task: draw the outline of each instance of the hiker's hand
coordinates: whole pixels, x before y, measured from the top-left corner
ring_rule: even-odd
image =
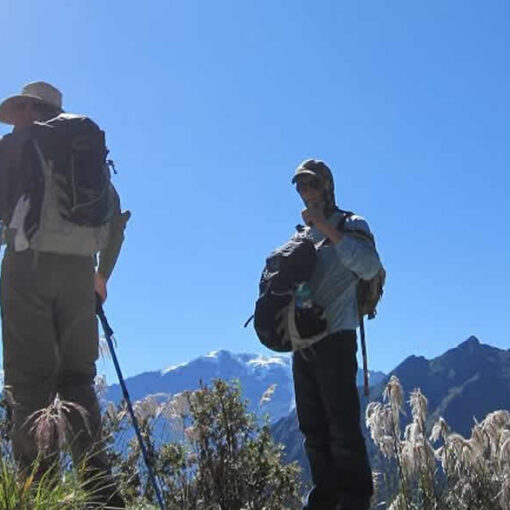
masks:
[[[96,271],[95,276],[95,291],[101,298],[101,302],[103,303],[106,301],[107,297],[107,289],[106,280],[102,274]]]
[[[302,212],[302,217],[304,221],[307,225],[312,225],[316,227],[320,232],[332,242],[336,244],[343,237],[339,230],[329,223],[328,222],[321,209],[306,208]]]
[[[322,231],[322,227],[327,223],[325,216],[320,208],[314,208],[308,207],[302,211],[302,217],[305,224],[309,226],[313,225]]]

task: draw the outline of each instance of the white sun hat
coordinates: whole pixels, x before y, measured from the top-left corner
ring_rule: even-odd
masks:
[[[22,90],[21,94],[12,96],[4,100],[0,105],[0,122],[7,124],[15,124],[16,112],[19,105],[27,101],[32,101],[55,109],[57,113],[63,112],[62,105],[62,94],[57,88],[46,82],[39,81],[25,85]]]

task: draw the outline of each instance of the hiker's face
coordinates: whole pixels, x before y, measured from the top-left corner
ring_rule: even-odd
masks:
[[[318,178],[311,176],[302,176],[296,183],[296,190],[300,195],[305,205],[309,208],[320,208],[323,204],[323,187],[322,183]]]
[[[15,127],[19,128],[24,127],[28,127],[37,121],[43,121],[53,117],[58,113],[48,106],[31,101],[22,101],[17,105],[14,122]]]

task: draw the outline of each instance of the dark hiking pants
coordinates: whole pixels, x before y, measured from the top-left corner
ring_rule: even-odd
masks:
[[[330,335],[304,352],[298,351],[293,354],[293,371],[298,419],[300,428],[305,437],[305,448],[311,470],[313,486],[308,495],[304,510],[368,510],[370,498],[373,492],[372,477],[365,444],[360,425],[360,406],[356,383],[357,366],[356,353],[357,348],[355,331],[350,330]]]
[[[12,442],[14,455],[21,468],[28,469],[39,453],[32,431],[33,421],[28,419],[33,413],[51,403],[58,392],[60,399],[76,403],[87,411],[87,425],[79,412],[72,409],[68,418],[73,431],[72,446],[73,458],[77,461],[84,454],[90,454],[89,450],[100,438],[100,411],[94,388],[94,380],[96,373],[95,362],[98,356],[98,334],[95,314],[94,263],[92,257],[75,256],[40,253],[36,256],[31,250],[18,253],[7,250],[3,259],[0,286],[5,386],[13,399],[12,416]],[[92,468],[106,468],[104,453],[98,453],[88,461]],[[51,447],[56,452],[56,444]]]

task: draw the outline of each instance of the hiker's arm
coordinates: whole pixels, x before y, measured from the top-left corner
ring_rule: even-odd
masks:
[[[6,212],[6,208],[8,201],[8,191],[9,187],[8,178],[8,158],[6,146],[6,137],[0,139],[0,221],[5,220]]]
[[[107,245],[99,252],[99,263],[95,277],[95,290],[101,296],[103,301],[106,299],[107,292],[106,283],[112,273],[120,252],[124,239],[124,232],[126,224],[132,214],[129,211],[121,212],[120,200],[117,194],[116,212],[110,221],[109,235]]]
[[[337,254],[343,264],[362,279],[368,280],[374,277],[382,266],[382,265],[376,250],[371,240],[372,236],[370,230],[366,221],[360,218],[347,219],[345,230],[341,232],[337,231],[340,238],[337,242],[333,240]]]
[[[125,211],[114,216],[111,221],[109,237],[108,242],[104,249],[100,251],[99,258],[98,272],[103,276],[105,280],[108,280],[112,273],[120,252],[124,239],[124,232],[126,224],[129,219],[131,214],[129,211]]]
[[[11,183],[13,172],[18,169],[15,167],[17,149],[15,145],[15,141],[13,136],[10,134],[0,138],[0,220],[5,221],[10,213],[11,201]]]

